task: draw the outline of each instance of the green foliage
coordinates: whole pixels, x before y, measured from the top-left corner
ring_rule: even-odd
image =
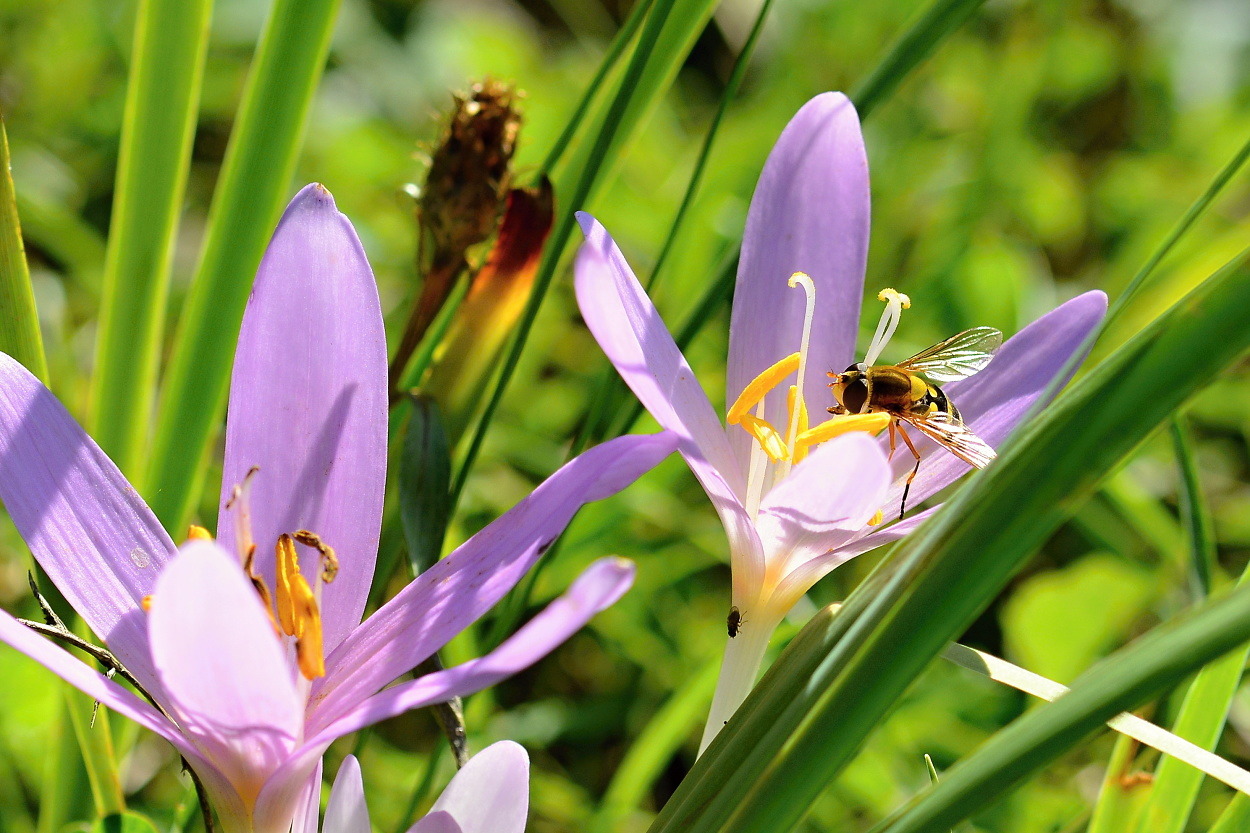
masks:
[[[323,181],[362,235],[392,330],[402,325],[415,286],[412,211],[400,188],[423,177],[423,161],[451,91],[487,74],[514,81],[528,94],[516,171],[520,185],[548,170],[557,182],[557,223],[530,306],[496,379],[479,393],[489,413],[467,445],[422,444],[457,480],[458,508],[403,500],[386,525],[380,564],[424,563],[518,501],[583,439],[654,427],[622,388],[599,400],[605,360],[578,323],[569,283],[573,210],[591,208],[613,231],[640,274],[660,273],[656,301],[713,400],[718,402],[734,264],[747,203],[769,146],[797,106],[823,89],[851,90],[864,118],[874,196],[868,291],[892,284],[914,298],[899,351],[984,323],[1012,332],[1060,300],[1092,287],[1108,290],[1118,309],[1075,387],[994,468],[954,491],[944,516],[892,555],[870,554],[837,569],[794,614],[795,624],[854,591],[848,608],[796,637],[735,730],[696,765],[696,740],[722,644],[728,598],[724,535],[700,488],[675,458],[614,500],[588,507],[522,594],[448,650],[448,663],[467,658],[564,589],[591,558],[617,552],[639,562],[636,588],[545,663],[466,703],[471,749],[508,736],[528,746],[535,769],[531,831],[644,831],[735,805],[734,826],[781,830],[806,810],[803,830],[869,831],[920,794],[912,812],[947,831],[954,815],[973,815],[958,831],[1131,833],[1144,829],[1233,832],[1250,824],[1250,802],[1217,783],[1105,733],[1078,744],[1108,711],[1159,693],[1150,717],[1245,766],[1245,694],[1236,653],[1206,666],[1187,686],[1179,675],[1203,660],[1197,640],[1142,656],[1191,607],[1250,558],[1250,380],[1236,355],[1246,331],[1244,275],[1221,276],[1222,296],[1151,323],[1244,248],[1250,88],[1239,54],[1194,4],[980,2],[972,0],[777,3],[768,8],[698,1],[408,4],[383,0],[241,3],[192,3],[35,0],[5,9],[0,93],[13,163],[0,165],[0,339],[98,433],[179,538],[191,516],[213,525],[224,387],[245,296],[280,208],[304,181]],[[85,765],[57,683],[6,648],[0,652],[0,833],[200,829],[197,809],[166,744],[112,717],[109,753]],[[453,773],[435,722],[414,713],[331,750],[326,776],[353,750],[364,765],[375,829],[402,833]],[[1079,698],[1047,707],[931,657],[954,637],[1068,683]],[[0,605],[24,606],[26,555],[9,527],[0,529]],[[91,787],[112,770],[132,816],[111,816]],[[395,434],[392,498],[412,493]],[[1182,427],[1151,436],[1192,395]],[[932,790],[925,753],[941,776]]]

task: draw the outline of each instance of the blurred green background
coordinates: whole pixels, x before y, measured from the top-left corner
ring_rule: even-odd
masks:
[[[963,327],[986,324],[1012,332],[1060,301],[1094,287],[1116,295],[1250,132],[1250,6],[1230,0],[1078,0],[1067,2],[991,1],[872,113],[865,126],[873,189],[873,231],[867,287],[896,286],[915,301],[896,349],[925,346]],[[624,754],[670,699],[674,753],[615,829],[641,831],[692,762],[729,604],[724,535],[703,494],[676,458],[616,499],[586,509],[538,581],[535,605],[558,593],[592,557],[619,552],[640,565],[635,590],[546,661],[467,704],[473,747],[507,736],[527,746],[534,762],[531,831],[586,831]],[[513,82],[526,93],[517,178],[527,183],[563,127],[630,4],[625,0],[345,0],[291,192],[307,180],[324,182],[355,225],[373,264],[394,337],[415,291],[413,206],[403,187],[421,179],[453,92],[486,75]],[[86,407],[135,5],[97,0],[0,0],[0,99],[55,392],[80,416]],[[1154,439],[1052,540],[963,640],[1063,682],[1192,599],[1177,511],[1178,472],[1168,436]],[[914,0],[857,3],[796,0],[776,4],[712,156],[705,181],[665,269],[656,302],[672,324],[682,321],[739,238],[754,181],[772,141],[797,107],[818,91],[854,88],[920,9]],[[579,322],[567,271],[560,272],[471,481],[451,535],[456,543],[512,504],[560,464],[605,361]],[[673,89],[627,150],[590,208],[611,228],[640,274],[646,274],[667,232],[729,72],[759,5],[726,0],[701,36]],[[923,753],[943,769],[1029,706],[1025,697],[941,663],[930,670],[804,824],[811,832],[864,830],[928,781]],[[218,0],[174,274],[173,321],[195,265],[209,202],[267,3]],[[48,745],[56,728],[60,684],[8,648],[0,653],[0,833],[33,831]],[[1239,572],[1250,548],[1246,438],[1250,425],[1250,380],[1243,371],[1213,382],[1192,409],[1203,485],[1214,510],[1223,566]],[[415,712],[330,751],[328,773],[349,750],[361,755],[376,829],[399,830],[432,763],[436,788],[452,771],[431,716]],[[1095,351],[1101,356],[1245,246],[1250,188],[1237,179]],[[978,829],[1016,832],[1081,830],[1112,745],[1105,734],[977,819]],[[120,731],[134,807],[165,825],[185,793],[171,749],[128,726]],[[694,368],[719,400],[728,307],[713,316],[688,352]],[[10,529],[0,541],[0,605],[29,613],[26,552]],[[1219,751],[1244,765],[1250,762],[1250,691],[1242,691]],[[839,599],[882,555],[875,552],[841,569],[812,592],[813,605]],[[1227,800],[1225,787],[1207,783],[1190,828],[1204,831]],[[215,482],[205,492],[201,518],[211,525]],[[476,650],[468,638],[453,646],[452,657]]]

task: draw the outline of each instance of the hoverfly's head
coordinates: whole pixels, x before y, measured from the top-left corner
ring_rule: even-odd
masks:
[[[838,404],[848,413],[859,413],[867,399],[868,393],[866,381],[868,367],[864,362],[851,364],[845,371],[839,373],[829,372],[828,374],[833,380],[829,385]],[[827,409],[832,413],[839,413],[838,407]]]

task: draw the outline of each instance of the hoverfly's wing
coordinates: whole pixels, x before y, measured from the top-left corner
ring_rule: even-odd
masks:
[[[977,468],[983,468],[998,456],[993,448],[973,433],[963,422],[944,412],[939,411],[929,415],[903,419],[911,425],[960,459]]]
[[[971,376],[985,367],[1002,344],[1002,332],[990,327],[977,327],[959,333],[899,363],[897,367],[912,372],[921,374],[936,383],[951,382]]]

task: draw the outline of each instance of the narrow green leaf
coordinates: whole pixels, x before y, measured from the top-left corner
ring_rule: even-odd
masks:
[[[1187,295],[1029,423],[1005,446],[997,463],[976,474],[928,523],[902,542],[831,620],[817,620],[803,650],[787,650],[695,767],[652,827],[652,831],[783,831],[791,828],[830,781],[837,776],[903,691],[947,643],[964,630],[1047,535],[1087,499],[1102,478],[1176,408],[1250,346],[1250,275],[1244,254]],[[1177,354],[1197,364],[1180,380],[1173,371]]]
[[[623,823],[630,813],[637,811],[644,797],[653,786],[672,757],[690,736],[691,731],[702,722],[711,701],[721,661],[717,657],[691,676],[652,717],[641,733],[636,736],[616,770],[597,811],[586,828],[589,833],[610,833],[623,828]]]
[[[1019,718],[946,773],[941,783],[907,804],[890,819],[874,828],[874,833],[921,833],[940,830],[966,818],[1076,745],[1117,713],[1137,706],[1180,682],[1197,668],[1250,639],[1250,587],[1242,587],[1160,627],[1101,662],[1077,680],[1067,694]],[[1153,827],[1146,823],[1145,830],[1181,829]]]
[[[1188,688],[1173,728],[1174,733],[1207,750],[1213,750],[1222,734],[1227,716],[1238,689],[1250,649],[1243,647],[1212,663],[1200,671]],[[1138,833],[1183,833],[1191,814],[1204,774],[1174,757],[1164,756],[1155,770],[1155,781],[1137,827]],[[1183,469],[1193,461],[1180,419],[1173,419],[1172,424]],[[1197,514],[1206,514],[1205,505],[1197,488],[1196,472],[1192,472],[1193,482],[1189,509]],[[1209,537],[1193,539],[1195,563],[1202,559],[1201,548],[1214,545]],[[1238,584],[1243,587],[1250,578],[1250,569],[1246,569]],[[1214,552],[1210,556],[1214,568]]]
[[[1242,833],[1250,828],[1250,796],[1238,793],[1233,799],[1217,821],[1215,825],[1211,827],[1208,833]]]
[[[633,4],[628,16],[614,36],[593,78],[584,91],[575,108],[572,116],[551,148],[540,169],[539,178],[548,175],[561,160],[579,129],[585,124],[595,98],[602,90],[609,74],[616,66],[619,59],[634,37],[650,9],[653,0],[639,0]]]
[[[47,369],[38,317],[26,259],[17,207],[17,200],[11,173],[9,149],[3,124],[0,120],[0,350],[11,355],[46,383]]]
[[[426,396],[409,396],[412,412],[405,435],[398,477],[399,511],[413,574],[418,575],[431,566],[439,559],[450,514],[450,463],[449,450],[437,405]]]
[[[983,5],[984,0],[935,0],[890,48],[885,57],[850,95],[862,120],[879,104],[891,95],[907,75],[934,52],[941,43]]]
[[[1143,287],[1159,265],[1207,210],[1218,195],[1250,158],[1250,140],[1246,141],[1218,173],[1202,194],[1196,199],[1143,266],[1139,269],[1123,292],[1111,304],[1104,322],[1104,328],[1117,318],[1127,307],[1130,301]]]
[[[1211,592],[1213,582],[1218,573],[1217,554],[1213,520],[1203,494],[1199,476],[1197,462],[1189,429],[1182,414],[1178,414],[1171,421],[1171,434],[1180,472],[1179,514],[1190,546],[1190,566],[1199,595],[1205,596]]]
[[[605,176],[608,161],[620,153],[623,146],[666,91],[703,28],[714,4],[711,0],[654,0],[634,51],[612,97],[594,120],[594,140],[581,147],[556,180],[555,193],[559,195],[563,208],[550,237],[534,286],[494,385],[457,472],[452,492],[455,506],[496,411],[511,380],[545,295],[560,265],[575,226],[574,211],[585,208]]]
[[[1126,833],[1133,829],[1135,820],[1148,795],[1149,784],[1146,779],[1134,778],[1130,772],[1138,747],[1137,741],[1125,735],[1119,735],[1114,745],[1086,833]]]
[[[141,0],[138,10],[105,266],[88,430],[123,471],[133,477],[144,455],[155,395],[174,243],[188,172],[208,40],[211,3],[207,0]]]
[[[287,199],[311,101],[325,64],[339,0],[276,0],[258,46],[213,200],[202,255],[179,324],[161,397],[154,446],[144,491],[153,510],[169,530],[184,527],[202,486],[208,450],[225,406],[233,350],[245,303],[265,246]]]
[[[69,704],[63,701],[58,711],[58,717],[50,726],[50,733],[46,740],[44,765],[40,787],[36,833],[62,833],[63,828],[75,817],[86,796],[90,796],[90,788],[83,762],[83,758],[69,716]],[[90,810],[88,801],[83,810]]]
[[[90,833],[157,833],[156,828],[150,820],[143,816],[132,812],[111,814],[97,820],[90,828]]]
[[[751,30],[735,61],[728,80],[721,94],[717,110],[708,129],[682,199],[645,284],[648,294],[652,293],[700,186],[713,147],[731,103],[736,100],[737,94],[774,0],[764,0],[757,14]],[[600,441],[607,435],[610,416],[620,410],[619,401],[625,394],[624,385],[613,367],[605,363],[595,387],[583,425],[571,446],[569,456],[573,456],[592,443]]]
[[[126,807],[116,755],[112,741],[109,712],[102,708],[98,709],[91,698],[76,690],[66,690],[65,694],[68,715],[74,731],[86,770],[96,812],[100,816],[123,812]]]

